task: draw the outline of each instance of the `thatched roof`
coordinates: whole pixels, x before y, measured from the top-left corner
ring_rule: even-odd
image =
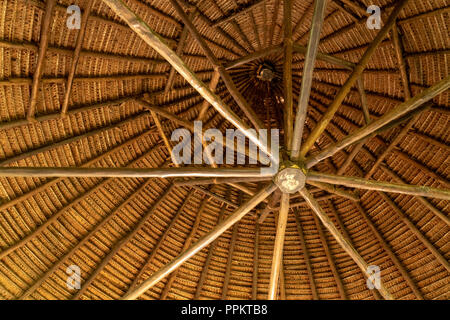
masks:
[[[219,237],[141,293],[139,299],[266,299],[274,283],[275,297],[282,299],[384,299],[450,299],[450,186],[449,13],[448,0],[421,0],[327,1],[322,25],[313,0],[186,0],[176,2],[186,14],[182,16],[171,0],[124,0],[130,9],[152,30],[163,37],[161,43],[175,51],[198,78],[215,92],[242,123],[281,129],[282,153],[290,148],[282,140],[291,141],[300,91],[310,92],[306,80],[311,79],[310,94],[303,102],[307,109],[302,146],[310,146],[307,160],[321,159],[311,169],[322,174],[337,174],[337,188],[311,178],[306,187],[319,201],[320,209],[313,210],[298,192],[290,196],[290,209],[286,211],[277,190]],[[1,0],[0,11],[0,167],[155,168],[174,167],[163,137],[177,128],[190,125],[201,115],[205,127],[227,129],[234,125],[211,105],[150,44],[121,13],[110,5],[121,1],[90,1],[54,0]],[[174,178],[144,178],[90,177],[6,176],[7,170],[0,171],[0,256],[0,299],[119,299],[132,291],[229,217],[265,185],[265,181],[222,183],[193,186],[174,184]],[[402,107],[413,106],[375,134],[328,154],[329,150],[350,134]],[[355,189],[340,176],[431,187],[400,192],[375,185],[374,190]],[[380,266],[382,290],[370,290],[357,255],[369,265]],[[368,30],[366,7],[373,4],[381,7],[382,29]],[[76,3],[83,11],[80,30],[67,28],[67,7]],[[74,265],[81,269],[81,289],[68,289],[66,268]],[[310,41],[311,20],[316,21],[318,36]],[[282,225],[287,211],[287,220],[283,246]],[[293,96],[293,113],[288,110],[290,91]],[[280,268],[279,279],[271,273],[274,265]],[[331,116],[323,129],[317,131],[327,114]],[[318,54],[313,53],[314,40],[318,41]],[[423,99],[417,104],[411,103],[418,94]],[[196,31],[185,26],[188,17]],[[348,254],[352,245],[358,254]],[[293,10],[284,10],[290,2]],[[292,48],[292,66],[288,56]],[[262,68],[271,71],[262,76]],[[243,165],[218,167],[239,168]]]

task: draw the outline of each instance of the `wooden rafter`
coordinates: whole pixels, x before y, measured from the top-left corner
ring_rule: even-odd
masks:
[[[55,6],[56,0],[47,0],[44,14],[41,26],[40,38],[39,51],[35,70],[34,72],[32,86],[30,100],[30,106],[28,110],[27,116],[28,120],[32,121],[35,116],[36,108],[40,86],[40,82],[43,72],[45,62],[45,58],[48,45],[48,38],[53,10]]]
[[[198,231],[199,226],[207,204],[208,204],[208,199],[206,198],[201,201],[200,207],[198,208],[195,220],[190,232],[184,242],[181,252],[187,250],[191,245]],[[165,284],[160,296],[160,300],[164,300],[168,298],[167,297],[178,274],[179,268],[169,275],[169,276]]]
[[[302,140],[304,124],[306,118],[309,99],[311,90],[314,67],[318,50],[320,35],[324,19],[327,0],[315,0],[314,12],[312,20],[309,40],[306,55],[305,62],[302,73],[302,80],[296,116],[295,117],[295,125],[292,137],[289,141],[290,145],[289,149],[291,152],[291,160],[298,160],[300,157],[300,149]]]
[[[283,126],[284,130],[285,147],[289,149],[290,144],[293,134],[293,102],[292,79],[292,68],[293,50],[292,27],[292,18],[291,14],[292,8],[292,0],[284,0],[283,9],[284,14],[283,17],[284,41],[284,56],[283,73],[284,107],[284,112],[283,116],[284,120]]]
[[[310,134],[304,143],[299,153],[301,157],[304,157],[324,130],[347,95],[351,88],[356,82],[361,75],[370,59],[373,55],[378,46],[386,36],[392,27],[401,11],[410,0],[402,0],[399,1],[386,22],[360,60],[350,76],[337,94],[335,99],[328,109],[324,116]]]
[[[220,62],[214,55],[210,48],[205,42],[203,38],[197,29],[192,22],[179,5],[176,0],[169,0],[177,13],[185,24],[191,33],[193,37],[200,46],[204,52],[208,59],[215,69],[220,75],[230,93],[233,97],[239,106],[256,129],[262,129],[263,125],[261,121],[245,99],[236,87],[231,77]],[[230,108],[229,112],[232,112]]]
[[[274,249],[270,276],[268,298],[270,300],[276,299],[278,290],[279,281],[280,273],[283,257],[283,249],[285,236],[285,232],[287,223],[289,208],[289,194],[284,194],[284,192],[281,196],[281,205],[279,213]]]
[[[210,263],[213,257],[213,254],[217,245],[218,240],[216,239],[210,246],[208,250],[208,254],[203,267],[202,270],[196,289],[196,291],[194,295],[194,299],[197,300],[200,298],[201,292],[205,281],[208,274],[208,271]],[[221,206],[220,212],[218,218],[217,224],[219,224],[223,219],[226,210],[226,206],[225,204]]]
[[[228,16],[219,19],[213,22],[211,26],[216,27],[221,26],[226,23],[234,20],[238,17],[260,6],[260,5],[264,5],[266,0],[258,0],[252,4],[249,5],[241,8],[237,8],[234,13]]]
[[[182,253],[177,257],[158,271],[153,274],[150,278],[145,281],[138,287],[123,297],[123,299],[128,300],[136,299],[138,297],[157,283],[166,276],[174,271],[183,263],[211,243],[232,226],[240,220],[250,211],[264,199],[272,193],[276,188],[275,184],[271,183],[242,205],[232,214],[218,225],[210,232],[200,239],[187,250]]]
[[[126,21],[129,26],[148,44],[166,59],[198,92],[219,112],[237,128],[241,131],[264,152],[270,155],[270,153],[265,145],[254,135],[248,132],[249,127],[217,96],[213,93],[209,89],[172,50],[164,42],[152,29],[140,19],[120,0],[103,0],[113,11]],[[174,7],[183,19],[183,21],[193,35],[200,43],[204,42],[201,37],[197,38],[195,33],[196,29],[192,24],[176,0],[170,0]],[[257,120],[251,116],[252,109],[246,109],[245,111],[251,120]],[[205,45],[208,51],[211,49]],[[223,79],[226,83],[227,78]]]
[[[66,89],[61,110],[61,113],[64,117],[67,113],[73,82],[75,76],[84,38],[87,28],[88,21],[94,1],[89,1],[86,8],[81,22],[81,26],[77,36],[74,54],[73,53],[72,63],[66,85]]]
[[[407,101],[392,109],[376,120],[365,126],[355,131],[334,145],[328,147],[317,155],[314,156],[307,159],[306,163],[309,168],[320,161],[332,155],[338,151],[374,133],[379,129],[393,121],[404,116],[409,112],[413,111],[421,106],[425,103],[446,90],[450,87],[450,76],[447,77]],[[319,124],[315,127],[318,128]]]
[[[402,276],[408,284],[412,291],[418,299],[423,300],[424,298],[422,294],[404,266],[397,257],[390,246],[385,240],[367,214],[364,209],[358,202],[354,204],[358,210],[363,219],[377,239],[383,249],[394,263],[397,269],[398,269]]]
[[[138,273],[134,278],[129,288],[128,292],[134,288],[138,285],[142,277],[148,269],[149,265],[153,262],[155,257],[159,250],[162,246],[167,238],[169,233],[172,229],[172,228],[178,221],[186,206],[189,202],[195,193],[192,189],[187,195],[185,199],[181,205],[178,209],[171,221],[153,248],[149,256],[143,265],[140,269]]]
[[[183,52],[188,38],[188,34],[189,30],[186,26],[184,26],[181,32],[179,41],[177,45],[177,48],[175,52],[178,56],[182,57],[183,56]],[[166,95],[172,88],[175,77],[175,69],[171,66],[169,73],[164,91]],[[192,9],[189,15],[189,19],[192,21],[195,17],[197,13],[197,9]]]
[[[318,203],[314,198],[306,189],[301,189],[300,193],[313,211],[336,240],[347,253],[355,262],[365,275],[368,271],[368,265],[355,249],[350,242],[346,240],[334,225],[330,218],[327,216]],[[389,300],[393,300],[394,298],[384,286],[381,282],[379,291],[385,299]]]
[[[139,231],[145,224],[153,215],[156,209],[158,209],[160,204],[165,201],[167,197],[173,190],[174,186],[170,183],[165,189],[163,193],[156,201],[146,213],[141,217],[136,225],[128,232],[116,242],[109,252],[101,261],[101,262],[90,275],[86,279],[81,285],[80,289],[75,293],[72,299],[76,300],[81,298],[103,269],[105,267],[109,264],[119,251],[135,237]]]
[[[330,249],[324,232],[321,224],[315,214],[313,214],[313,217],[321,242],[331,270],[335,280],[340,296],[343,301],[348,299],[346,291],[338,270],[335,264],[335,259]]]
[[[298,210],[294,210],[296,220],[297,230],[299,235],[302,253],[303,253],[305,263],[312,295],[313,300],[319,300],[319,298],[314,278],[309,251],[306,245],[306,241],[304,236],[303,231],[300,220],[300,216],[299,215]]]

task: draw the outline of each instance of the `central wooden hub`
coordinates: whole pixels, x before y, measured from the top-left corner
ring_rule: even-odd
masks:
[[[280,169],[274,180],[275,183],[280,189],[283,193],[294,193],[304,188],[306,180],[306,176],[302,169],[297,166],[291,166]]]

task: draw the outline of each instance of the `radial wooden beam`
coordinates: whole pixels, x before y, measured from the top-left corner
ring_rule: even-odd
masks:
[[[259,140],[257,136],[247,131],[249,128],[230,108],[203,83],[175,53],[175,52],[166,45],[161,37],[157,34],[143,21],[138,17],[120,0],[102,0],[107,5],[131,27],[143,40],[161,55],[202,95],[216,110],[236,127],[240,130],[256,145],[264,152],[270,155],[267,147]],[[186,19],[185,23],[189,28],[189,24],[192,26],[191,22]],[[175,7],[182,8],[173,0],[172,0]]]
[[[314,278],[314,275],[312,270],[311,261],[308,248],[307,248],[305,239],[302,228],[299,214],[298,209],[294,211],[294,213],[296,221],[297,230],[299,235],[300,240],[301,250],[303,254],[307,272],[313,300],[319,300],[319,298]]]
[[[349,234],[338,213],[332,201],[328,201],[327,205],[331,210],[343,236],[348,242],[354,246],[354,245]],[[371,290],[373,295],[376,300],[380,300],[383,298],[382,297],[377,289],[375,290]],[[363,276],[364,278],[364,274],[363,272]]]
[[[73,55],[71,68],[69,74],[66,84],[66,89],[61,110],[61,113],[64,117],[67,113],[73,82],[75,75],[83,43],[87,26],[87,24],[94,1],[89,1],[86,8],[81,22],[81,26],[77,36],[75,50]]]
[[[331,270],[335,280],[341,300],[347,300],[348,298],[346,291],[341,278],[338,270],[335,264],[335,260],[332,253],[330,249],[324,232],[322,226],[317,217],[313,212],[313,217],[321,242]]]
[[[213,198],[218,201],[222,203],[226,204],[231,207],[237,209],[239,206],[231,201],[223,197],[219,196],[216,194],[197,186],[191,186],[191,188],[196,190],[204,194],[210,196],[208,197]]]
[[[284,192],[281,196],[281,205],[279,213],[276,235],[274,246],[274,249],[270,276],[268,298],[270,300],[276,299],[278,290],[278,284],[283,256],[283,251],[285,236],[285,232],[287,223],[289,208],[289,194],[284,194]]]
[[[117,241],[106,256],[101,260],[101,262],[90,275],[86,279],[82,284],[80,289],[76,292],[72,298],[74,300],[80,299],[81,297],[86,291],[103,269],[103,268],[107,266],[119,251],[134,238],[141,229],[153,215],[155,211],[159,208],[161,203],[165,201],[168,196],[173,190],[174,187],[171,183],[164,191],[164,193],[160,196],[146,213],[141,217],[136,225],[128,232]]]
[[[311,25],[311,29],[309,39],[304,66],[302,72],[302,79],[300,93],[298,100],[297,112],[295,118],[295,127],[293,133],[292,140],[290,141],[291,159],[294,160],[298,160],[300,155],[300,149],[302,140],[304,124],[306,118],[309,99],[311,90],[314,67],[318,50],[320,35],[324,19],[327,0],[315,0],[314,12]]]
[[[188,38],[188,34],[189,30],[186,26],[184,26],[180,35],[180,39],[179,39],[175,53],[180,57],[184,56],[183,55],[183,52]],[[175,69],[171,66],[169,73],[166,84],[164,92],[166,95],[172,88],[175,77]],[[197,13],[197,12],[196,8],[192,9],[189,15],[189,19],[192,21],[195,17]]]
[[[268,39],[268,44],[266,45],[270,46],[273,45],[273,41],[275,32],[276,24],[277,26],[277,21],[279,13],[279,9],[281,1],[282,0],[275,0],[273,13],[272,14],[271,24],[270,31]]]
[[[395,52],[397,59],[400,73],[400,77],[402,82],[404,92],[405,100],[411,99],[411,92],[409,80],[407,71],[406,67],[406,63],[404,59],[404,55],[399,33],[397,26],[394,24],[392,31],[392,38],[394,45]],[[387,148],[379,155],[375,162],[371,167],[369,171],[366,173],[365,178],[370,178],[375,171],[388,154],[393,151],[396,146],[408,133],[416,122],[420,116],[420,114],[416,115],[410,120],[407,123],[394,138],[389,144]]]
[[[261,212],[258,219],[257,223],[260,224],[262,224],[263,223],[270,212],[274,211],[275,208],[274,207],[278,202],[280,200],[281,194],[280,190],[276,190],[272,195],[269,200],[267,204]]]
[[[322,209],[318,203],[310,193],[305,188],[301,190],[300,189],[300,193],[313,211],[318,217],[331,234],[332,234],[338,243],[347,253],[351,257],[366,276],[368,276],[368,279],[374,281],[367,274],[369,266],[359,254],[349,241],[345,239],[339,231],[335,226],[331,220]],[[380,283],[380,292],[386,300],[393,300],[394,298],[385,287],[383,283]]]
[[[282,46],[278,45],[274,46],[273,46],[259,50],[248,55],[229,62],[225,65],[225,69],[229,70],[230,69],[238,67],[253,61],[256,60],[263,58],[269,55],[278,53],[282,51]]]
[[[153,248],[149,256],[143,265],[140,269],[138,273],[134,278],[127,292],[131,291],[134,288],[138,285],[142,277],[147,270],[150,264],[153,262],[156,255],[164,243],[173,227],[179,220],[180,217],[186,206],[189,202],[195,193],[192,189],[187,195],[185,199],[181,205],[178,209],[171,221]]]
[[[246,177],[244,178],[196,178],[188,180],[176,180],[175,179],[174,184],[178,186],[188,186],[197,185],[212,184],[235,183],[243,182],[245,183],[254,182],[258,182],[271,180],[271,178],[269,177],[264,177],[250,178]]]
[[[416,199],[420,202],[429,210],[438,217],[450,227],[450,218],[438,209],[426,199],[423,197],[416,197]],[[381,169],[390,176],[395,181],[401,183],[405,183],[405,181],[396,173],[392,170],[387,167],[386,165],[382,164]]]
[[[264,4],[266,0],[257,0],[257,1],[249,5],[244,6],[246,7],[239,8],[232,14],[228,16],[221,18],[217,20],[212,23],[211,27],[217,27],[221,26],[226,23],[233,20],[238,17],[245,13],[246,13]]]
[[[405,225],[407,225],[409,229],[424,245],[426,247],[448,272],[450,272],[450,263],[435,247],[411,221],[406,215],[388,195],[383,192],[377,192],[381,197],[393,210]]]
[[[413,111],[446,90],[450,87],[450,76],[447,77],[405,102],[387,112],[381,117],[367,125],[355,131],[340,141],[328,147],[320,152],[316,155],[307,159],[306,163],[308,168],[310,168],[322,160],[333,155],[337,152],[352,144],[361,140],[392,122],[397,119],[402,117]],[[316,128],[320,126],[317,124]]]
[[[232,234],[230,242],[230,247],[229,247],[227,260],[225,272],[224,281],[222,289],[221,300],[226,300],[228,295],[228,291],[230,282],[231,274],[232,270],[233,256],[236,244],[236,242],[238,234],[238,226],[239,222],[233,226],[232,230]]]
[[[357,85],[360,96],[362,109],[366,125],[367,125],[371,122],[371,118],[369,110],[363,82],[362,77],[357,80]],[[358,143],[347,157],[337,172],[338,175],[342,175],[351,164],[353,160],[356,156],[361,150],[369,138],[365,138]]]
[[[216,70],[215,70],[209,84],[209,89],[214,93],[216,89],[220,79],[220,73]],[[206,99],[202,104],[199,110],[198,116],[197,117],[197,121],[203,121],[207,113],[208,109],[210,105]]]
[[[68,212],[72,208],[79,204],[82,200],[83,201],[87,199],[96,192],[114,181],[114,178],[110,178],[99,182],[92,188],[87,190],[81,195],[70,202],[55,212],[46,220],[24,237],[7,248],[0,252],[0,260],[14,251],[22,247],[32,240],[36,238],[43,231],[58,220],[63,214]],[[126,166],[131,167],[143,160],[147,158],[155,152],[159,151],[161,145],[158,145],[153,147],[148,151],[141,156],[137,158]],[[116,147],[114,151],[117,151]]]
[[[406,269],[402,263],[397,257],[388,243],[384,239],[383,237],[369,217],[359,202],[354,204],[358,210],[363,219],[377,239],[383,249],[388,255],[414,294],[418,299],[423,300],[424,298],[422,294],[418,288],[417,285],[411,277]]]
[[[403,184],[384,182],[371,180],[355,177],[341,176],[317,172],[309,171],[307,176],[307,180],[312,181],[323,182],[331,184],[340,185],[368,190],[373,190],[405,194],[410,195],[414,195],[427,197],[431,197],[439,199],[450,200],[450,190],[446,189],[439,189],[426,186],[422,186]]]
[[[311,181],[308,181],[308,184],[315,186],[328,192],[353,201],[360,201],[359,197],[353,193],[339,188],[336,188],[336,186],[324,183]]]
[[[0,177],[100,177],[133,178],[156,178],[191,177],[261,177],[261,169],[239,168],[205,168],[201,167],[195,168],[191,167],[177,168],[87,168],[76,168],[70,167],[64,168],[56,167],[52,168],[48,167],[0,167]]]
[[[208,250],[208,254],[201,272],[199,281],[196,287],[196,291],[194,295],[194,300],[198,300],[200,297],[203,286],[207,276],[210,263],[213,257],[214,252],[217,245],[218,240],[216,239],[210,246]],[[226,205],[222,205],[219,215],[217,223],[218,224],[222,221],[226,210]]]
[[[169,0],[172,5],[179,16],[191,33],[193,37],[197,42],[204,52],[206,56],[215,69],[220,75],[231,95],[247,117],[256,129],[260,129],[265,128],[255,112],[248,103],[236,87],[231,77],[220,62],[214,55],[210,48],[206,43],[201,35],[197,29],[178,3],[177,0]]]
[[[259,269],[259,247],[260,243],[259,240],[260,230],[260,226],[255,219],[255,236],[254,249],[253,264],[252,285],[252,300],[257,300],[258,287]]]
[[[284,40],[284,52],[283,75],[284,112],[284,143],[287,149],[289,150],[290,145],[293,133],[293,103],[292,80],[293,39],[292,38],[292,0],[284,0],[283,10],[284,14],[283,18]]]
[[[310,134],[300,150],[300,157],[304,157],[325,129],[333,117],[339,107],[357,80],[361,75],[374,53],[378,46],[386,36],[392,27],[401,11],[410,0],[400,0],[394,9],[383,27],[365,52],[350,76],[337,94],[334,100],[322,118]]]
[[[76,252],[78,250],[88,243],[94,235],[107,225],[111,221],[115,218],[120,211],[135,200],[153,181],[150,178],[134,191],[111,212],[92,229],[78,241],[76,245],[73,247],[61,257],[58,258],[57,262],[50,267],[47,271],[26,290],[22,294],[18,299],[23,300],[27,299],[35,291],[69,260]],[[33,232],[34,237],[42,230],[41,226]],[[58,213],[53,216],[59,217],[62,215]],[[43,223],[47,226],[49,223]],[[3,251],[2,255],[7,251]]]
[[[34,72],[32,86],[30,100],[30,106],[28,110],[27,116],[28,120],[32,121],[34,119],[40,86],[40,82],[43,72],[45,62],[45,58],[48,45],[48,39],[53,10],[55,6],[56,0],[47,0],[46,3],[45,12],[42,21],[40,34],[40,38],[39,51],[37,59],[36,67]]]
[[[0,167],[15,163],[21,160],[26,159],[39,154],[50,151],[63,146],[67,146],[75,142],[83,139],[100,135],[102,133],[107,132],[111,130],[116,130],[127,124],[135,123],[135,122],[149,117],[148,111],[141,113],[135,114],[127,118],[104,127],[97,128],[79,135],[77,135],[57,141],[52,142],[54,143],[44,145],[31,150],[24,150],[23,152],[8,158],[4,159],[0,161]]]
[[[237,222],[240,220],[249,212],[277,188],[275,184],[271,183],[260,190],[257,194],[247,201],[232,214],[218,225],[210,232],[204,236],[188,249],[158,271],[154,273],[151,277],[134,290],[123,297],[123,299],[128,300],[136,299],[142,294],[151,288],[157,283],[169,274],[176,270],[178,267],[216,239]]]
[[[197,209],[196,216],[195,220],[190,232],[184,242],[181,252],[186,251],[191,245],[194,238],[198,231],[206,206],[208,202],[207,198],[202,200],[199,208]],[[177,276],[178,276],[179,268],[169,275],[169,276],[164,286],[159,299],[164,301],[167,297]]]

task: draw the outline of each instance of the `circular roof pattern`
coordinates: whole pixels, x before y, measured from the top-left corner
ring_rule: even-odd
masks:
[[[247,0],[113,0],[73,1],[5,0],[0,3],[0,233],[0,299],[450,299],[450,212],[449,13],[447,1]],[[226,129],[243,128],[279,129],[279,152],[273,143],[266,151],[280,157],[280,171],[259,178],[260,163],[232,164],[183,164],[172,161],[170,136],[178,128],[194,131],[194,120],[202,120],[203,129],[217,128],[225,135]],[[273,178],[286,188],[282,194]],[[377,26],[377,7],[381,21]]]

